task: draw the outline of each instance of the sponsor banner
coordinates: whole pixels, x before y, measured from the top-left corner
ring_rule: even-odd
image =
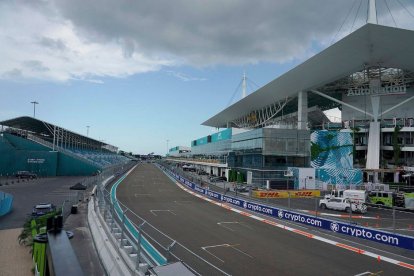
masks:
[[[288,198],[290,193],[290,198],[308,198],[319,197],[320,195],[320,191],[318,190],[301,190],[297,191],[252,191],[252,196],[256,198]]]
[[[320,197],[320,190],[301,190],[299,191],[289,191],[290,197],[293,198],[307,198]]]
[[[374,229],[355,226],[335,221],[329,221],[329,229],[326,229],[337,233],[344,234],[355,237],[373,241],[385,244],[399,247],[407,249],[414,250],[414,238],[412,237],[402,235],[398,235],[386,232],[374,230]]]
[[[285,191],[252,191],[252,196],[256,198],[286,198],[288,197],[288,193]]]
[[[348,235],[353,237],[360,238],[380,243],[407,249],[414,250],[414,237],[389,233],[384,231],[379,231],[374,229],[356,226],[336,221],[298,213],[289,211],[282,209],[251,202],[240,199],[204,189],[182,177],[177,175],[177,179],[190,188],[211,198],[218,200],[262,214],[289,221],[296,222],[341,234]]]

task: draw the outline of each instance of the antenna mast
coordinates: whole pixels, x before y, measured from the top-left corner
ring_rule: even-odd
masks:
[[[246,97],[246,75],[245,71],[243,75],[242,88],[242,99]]]
[[[377,18],[376,1],[377,0],[369,0],[368,13],[367,23],[370,24],[378,24]]]

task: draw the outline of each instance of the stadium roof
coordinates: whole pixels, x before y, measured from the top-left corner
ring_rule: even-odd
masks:
[[[26,116],[22,117],[18,117],[4,121],[0,121],[0,125],[6,126],[11,128],[23,130],[38,134],[45,137],[53,137],[53,132],[55,128],[58,129],[63,130],[70,136],[75,139],[81,139],[88,142],[88,144],[94,144],[100,146],[109,145],[102,142],[82,135],[68,130],[64,128],[58,126],[35,118]]]
[[[373,24],[367,24],[334,44],[261,88],[202,123],[202,125],[221,128],[226,127],[228,123],[248,114],[253,111],[266,107],[271,103],[281,101],[289,97],[296,97],[297,93],[301,91],[308,91],[318,88],[362,70],[367,67],[372,66],[380,66],[388,68],[397,68],[412,71],[414,71],[414,51],[412,45],[414,45],[414,31],[407,30]]]

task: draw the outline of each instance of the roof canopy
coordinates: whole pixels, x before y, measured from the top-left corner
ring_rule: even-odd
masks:
[[[64,128],[55,125],[32,117],[24,116],[23,117],[19,117],[3,121],[0,121],[0,125],[6,126],[11,128],[18,129],[26,131],[43,136],[44,137],[48,137],[52,138],[53,136],[54,129],[66,132],[66,136],[70,136],[74,139],[86,141],[89,145],[95,145],[100,147],[108,144],[102,142],[82,135],[68,130]]]
[[[214,127],[227,127],[227,124],[254,111],[265,107],[272,103],[281,101],[287,98],[296,97],[298,92],[316,89],[322,86],[350,75],[363,69],[370,66],[380,66],[388,68],[397,68],[414,72],[414,31],[407,30],[372,24],[367,24],[326,49],[261,88],[202,123],[204,125]]]

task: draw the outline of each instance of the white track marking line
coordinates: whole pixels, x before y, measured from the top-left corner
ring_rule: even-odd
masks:
[[[154,216],[158,216],[156,214],[156,212],[168,212],[176,216],[176,215],[173,211],[169,210],[150,210],[150,211]]]
[[[135,197],[144,196],[149,196],[152,194],[146,193],[141,193],[143,194],[139,193],[135,193],[134,195]]]
[[[376,273],[375,274],[371,272],[367,271],[368,272],[364,272],[353,276],[358,276],[371,275],[375,275]]]
[[[236,230],[221,224],[238,224],[245,227],[249,229],[251,229],[253,228],[241,222],[233,221],[235,222],[218,222],[217,224],[227,229],[229,229],[229,230],[234,232]]]
[[[207,250],[207,249],[211,248],[220,247],[227,247],[230,245],[226,244],[220,244],[222,245],[217,245],[209,246],[201,247],[201,248],[212,256],[224,263],[224,260],[223,260]]]
[[[239,245],[240,244],[235,244],[237,245],[231,245],[232,248],[237,251],[240,252],[240,253],[245,255],[252,259],[253,259],[253,257],[245,252],[235,247]]]
[[[414,265],[396,260],[364,250],[351,246],[308,233],[276,222],[255,216],[251,214],[226,205],[225,204],[208,199],[211,202],[217,205],[240,214],[248,217],[253,218],[266,223],[292,232],[314,239],[351,251],[374,258],[378,259],[378,261],[385,261],[389,263],[394,264],[414,271]],[[174,182],[178,185],[181,189],[202,199],[207,200],[205,197],[192,191],[188,189],[182,184],[177,181]]]

